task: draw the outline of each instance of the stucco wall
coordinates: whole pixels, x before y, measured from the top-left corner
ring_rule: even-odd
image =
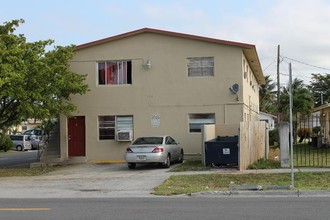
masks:
[[[70,64],[73,71],[83,74],[87,74],[87,82],[90,86],[90,92],[82,96],[73,96],[72,101],[77,104],[79,111],[74,115],[84,115],[86,119],[86,155],[89,160],[102,159],[118,160],[122,159],[126,148],[129,142],[118,142],[114,140],[98,140],[98,115],[133,115],[134,127],[134,138],[142,135],[159,134],[170,134],[183,145],[186,153],[201,154],[201,133],[189,133],[189,113],[215,113],[216,124],[236,124],[244,119],[244,112],[250,112],[249,107],[258,100],[257,94],[245,89],[250,95],[243,95],[243,90],[239,90],[239,97],[244,97],[237,101],[236,96],[230,92],[229,87],[235,83],[239,84],[240,88],[244,88],[242,64],[243,54],[241,48],[237,47],[189,39],[166,36],[152,33],[144,33],[135,36],[79,50]],[[126,85],[97,85],[97,61],[106,61],[109,60],[132,60],[132,84]],[[214,57],[214,69],[215,75],[211,77],[188,77],[187,70],[187,57]],[[150,118],[155,114],[160,117],[160,127],[152,127]],[[67,148],[67,134],[62,132],[61,140],[62,148]],[[150,59],[152,64],[151,69],[145,70],[142,65],[145,59]],[[63,122],[62,127],[67,125]]]
[[[255,76],[246,58],[243,53],[242,60],[242,77],[243,81],[242,84],[244,108],[243,121],[254,121],[258,120],[259,112],[259,84],[258,84]]]

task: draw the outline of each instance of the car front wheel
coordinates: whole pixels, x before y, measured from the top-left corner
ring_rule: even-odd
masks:
[[[178,163],[182,163],[184,159],[184,155],[183,150],[181,150],[180,155],[178,162]]]
[[[18,151],[22,151],[23,149],[23,147],[19,145],[17,146],[16,147],[17,152]]]

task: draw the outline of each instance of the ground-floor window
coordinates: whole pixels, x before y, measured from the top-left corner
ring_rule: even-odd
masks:
[[[202,113],[203,114],[199,113],[195,114],[189,114],[189,132],[192,133],[196,133],[201,132],[201,125],[208,124],[215,124],[215,114],[213,113],[205,113],[207,114]]]
[[[105,116],[100,116],[98,117],[99,135],[99,140],[113,140],[115,139],[116,131],[121,130],[133,130],[133,116],[131,115],[118,115],[120,116],[112,115],[107,115]]]

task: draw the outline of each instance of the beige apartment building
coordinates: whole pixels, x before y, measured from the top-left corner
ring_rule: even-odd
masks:
[[[201,124],[238,124],[242,121],[248,121],[259,120],[259,85],[265,81],[256,49],[254,45],[160,30],[145,28],[77,46],[75,55],[70,64],[72,70],[78,73],[87,75],[87,80],[90,90],[87,94],[73,96],[72,100],[79,108],[72,118],[61,117],[61,158],[65,160],[72,157],[82,157],[88,160],[123,160],[126,147],[137,137],[147,135],[170,135],[183,146],[186,154],[200,154],[202,149],[201,144]]]

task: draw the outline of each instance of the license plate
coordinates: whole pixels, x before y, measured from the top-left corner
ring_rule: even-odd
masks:
[[[146,155],[137,155],[137,158],[140,160],[146,160]]]

